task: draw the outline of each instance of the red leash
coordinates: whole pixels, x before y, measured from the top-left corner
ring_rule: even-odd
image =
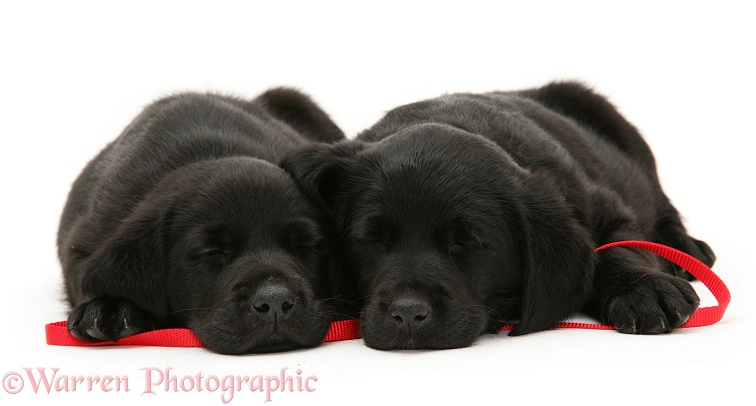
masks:
[[[678,250],[659,244],[641,241],[620,241],[598,247],[595,251],[616,247],[638,248],[653,252],[683,268],[703,283],[711,291],[719,305],[709,307],[699,308],[681,328],[705,326],[711,325],[721,320],[730,301],[731,297],[729,290],[720,278],[707,266],[695,258]],[[65,321],[46,324],[47,345],[74,346],[132,345],[145,346],[184,347],[203,347],[201,343],[191,330],[184,328],[163,329],[138,334],[121,339],[116,342],[91,342],[78,339],[72,336],[67,329]],[[357,339],[361,337],[358,319],[353,319],[333,322],[323,342]],[[614,330],[611,326],[592,323],[563,322],[558,324],[553,328],[574,328],[583,329]],[[514,325],[505,325],[501,330],[511,330]]]

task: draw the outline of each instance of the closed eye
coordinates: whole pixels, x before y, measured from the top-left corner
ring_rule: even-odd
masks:
[[[439,245],[445,249],[451,255],[458,256],[481,249],[485,248],[486,244],[480,237],[468,221],[457,221],[456,226],[451,229],[447,229],[439,232]]]
[[[466,246],[460,242],[455,242],[446,247],[450,255],[457,256],[464,254],[466,251]]]
[[[358,244],[364,247],[370,247],[382,249],[388,249],[394,244],[394,240],[391,236],[387,235],[370,235],[366,236],[353,237],[353,241]]]
[[[193,255],[191,255],[191,260],[221,260],[226,261],[232,257],[233,253],[230,249],[214,246],[204,247],[194,251]]]
[[[293,222],[286,227],[281,237],[281,241],[284,247],[290,252],[296,255],[300,255],[315,252],[321,252],[327,250],[328,245],[326,239],[322,237],[322,232],[317,224],[309,221],[301,220]]]
[[[222,249],[218,247],[212,247],[204,250],[201,254],[201,255],[206,256],[222,256],[227,258],[231,256],[231,251],[227,249]]]
[[[293,250],[307,250],[319,252],[326,250],[327,245],[325,239],[315,239],[313,240],[301,241],[296,244]]]
[[[353,240],[361,244],[376,245],[385,248],[390,248],[398,237],[398,228],[394,226],[390,220],[382,217],[373,217],[352,226]]]

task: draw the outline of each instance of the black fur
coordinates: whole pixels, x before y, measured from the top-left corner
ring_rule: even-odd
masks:
[[[651,240],[676,247],[711,265],[715,256],[706,244],[688,236],[678,214],[659,186],[653,155],[635,128],[606,100],[581,84],[567,82],[524,91],[449,95],[396,108],[355,140],[329,145],[315,145],[289,157],[282,166],[293,174],[302,188],[335,217],[348,275],[365,301],[360,324],[366,344],[374,348],[452,348],[470,345],[481,333],[497,331],[505,322],[518,322],[511,335],[519,335],[549,328],[578,311],[586,311],[625,333],[651,334],[668,332],[682,324],[700,303],[684,272],[647,253],[619,248],[593,253],[596,246],[622,239]]]
[[[336,311],[328,299],[337,293],[335,269],[330,252],[331,227],[319,210],[298,190],[292,178],[276,165],[288,150],[318,141],[332,141],[345,138],[335,124],[306,96],[292,89],[272,89],[253,101],[211,94],[184,93],[162,99],[148,106],[119,136],[88,164],[74,184],[63,212],[58,237],[59,255],[63,269],[67,299],[72,309],[67,322],[72,335],[87,340],[115,340],[141,332],[167,327],[190,327],[207,347],[216,352],[234,354],[280,351],[320,344]]]

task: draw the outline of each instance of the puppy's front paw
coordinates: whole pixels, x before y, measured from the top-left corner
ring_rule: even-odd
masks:
[[[76,306],[69,315],[67,322],[68,328],[72,335],[80,339],[91,341],[113,341],[145,331],[154,329],[145,313],[131,302],[125,299],[117,299],[100,297]]]
[[[666,333],[678,327],[688,320],[698,307],[699,299],[695,291],[687,281],[669,275],[658,273],[646,273],[617,289],[608,300],[605,316],[607,322],[620,332],[631,334],[655,334]]]

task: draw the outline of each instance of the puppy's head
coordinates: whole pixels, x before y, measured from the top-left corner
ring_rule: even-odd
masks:
[[[95,254],[97,265],[90,280],[102,280],[95,272],[119,272],[107,283],[87,286],[88,293],[128,298],[144,309],[192,329],[208,348],[217,352],[232,354],[269,352],[314,346],[321,342],[327,331],[332,313],[325,301],[330,294],[331,270],[327,231],[318,210],[301,194],[288,174],[272,164],[251,158],[228,158],[198,163],[179,169],[164,179],[138,206],[101,253]]]
[[[504,322],[520,320],[512,334],[522,334],[548,328],[578,309],[583,303],[590,288],[589,279],[592,257],[589,239],[556,189],[548,180],[519,166],[500,148],[481,137],[450,126],[434,124],[422,124],[406,128],[379,142],[368,144],[352,141],[329,146],[320,145],[290,157],[284,164],[308,193],[335,217],[347,266],[364,301],[360,324],[367,346],[380,349],[403,348],[452,348],[470,345],[482,332],[497,330]]]

